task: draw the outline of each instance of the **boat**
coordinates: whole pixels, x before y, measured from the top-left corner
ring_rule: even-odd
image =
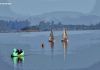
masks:
[[[54,37],[52,29],[49,37],[49,42],[54,42]]]
[[[13,49],[13,54],[12,52],[11,57],[23,57],[24,55],[24,51],[22,49],[21,52],[17,52],[19,51],[17,49]]]
[[[66,29],[64,29],[64,31],[62,35],[62,40],[60,41],[64,42],[67,42],[68,40]]]

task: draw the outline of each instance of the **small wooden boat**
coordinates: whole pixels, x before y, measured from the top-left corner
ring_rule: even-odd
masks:
[[[52,29],[49,37],[49,42],[54,42],[54,37]]]
[[[62,40],[60,41],[65,42],[69,41],[68,40],[67,33],[66,34],[66,29],[65,29],[62,35]]]

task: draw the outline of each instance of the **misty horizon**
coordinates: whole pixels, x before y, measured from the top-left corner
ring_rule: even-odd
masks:
[[[98,15],[99,15],[99,14],[98,10],[99,12],[98,8],[99,2],[100,4],[99,0],[80,0],[82,1],[78,0],[51,0],[53,1],[49,0],[37,0],[39,1],[35,0],[27,0],[29,1],[25,0],[0,0],[0,3],[10,3],[12,4],[7,6],[5,5],[0,5],[0,11],[1,9],[0,14],[0,16],[4,16],[2,15],[7,16],[5,15],[9,16],[13,16],[13,14],[17,14],[25,16],[34,16],[43,14],[53,12],[65,11],[65,12],[69,11],[73,12],[77,12],[85,14]],[[96,13],[97,11],[98,13]],[[11,15],[8,15],[9,14]]]

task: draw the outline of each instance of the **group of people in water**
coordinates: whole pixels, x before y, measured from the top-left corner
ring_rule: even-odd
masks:
[[[11,57],[17,57],[18,55],[23,56],[24,55],[24,51],[22,49],[18,49],[14,48],[13,50],[13,54],[12,52]]]

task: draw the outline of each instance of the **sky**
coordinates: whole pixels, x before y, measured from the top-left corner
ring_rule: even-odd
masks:
[[[94,7],[95,3],[96,0],[7,0],[12,3],[10,7],[11,7],[12,11],[13,11],[20,14],[27,15],[37,15],[50,12],[59,11],[72,11],[76,12],[87,13],[91,12]]]
[[[75,12],[86,13],[90,13],[93,9],[95,5],[96,1],[97,0],[0,0],[1,3],[4,3],[2,2],[6,3],[6,2],[10,4],[3,4],[5,5],[1,4],[0,5],[0,9],[2,12],[3,14],[4,12],[8,13],[12,11],[18,14],[27,15],[31,15],[29,16],[34,15],[39,15],[45,13],[59,11],[70,11]]]

